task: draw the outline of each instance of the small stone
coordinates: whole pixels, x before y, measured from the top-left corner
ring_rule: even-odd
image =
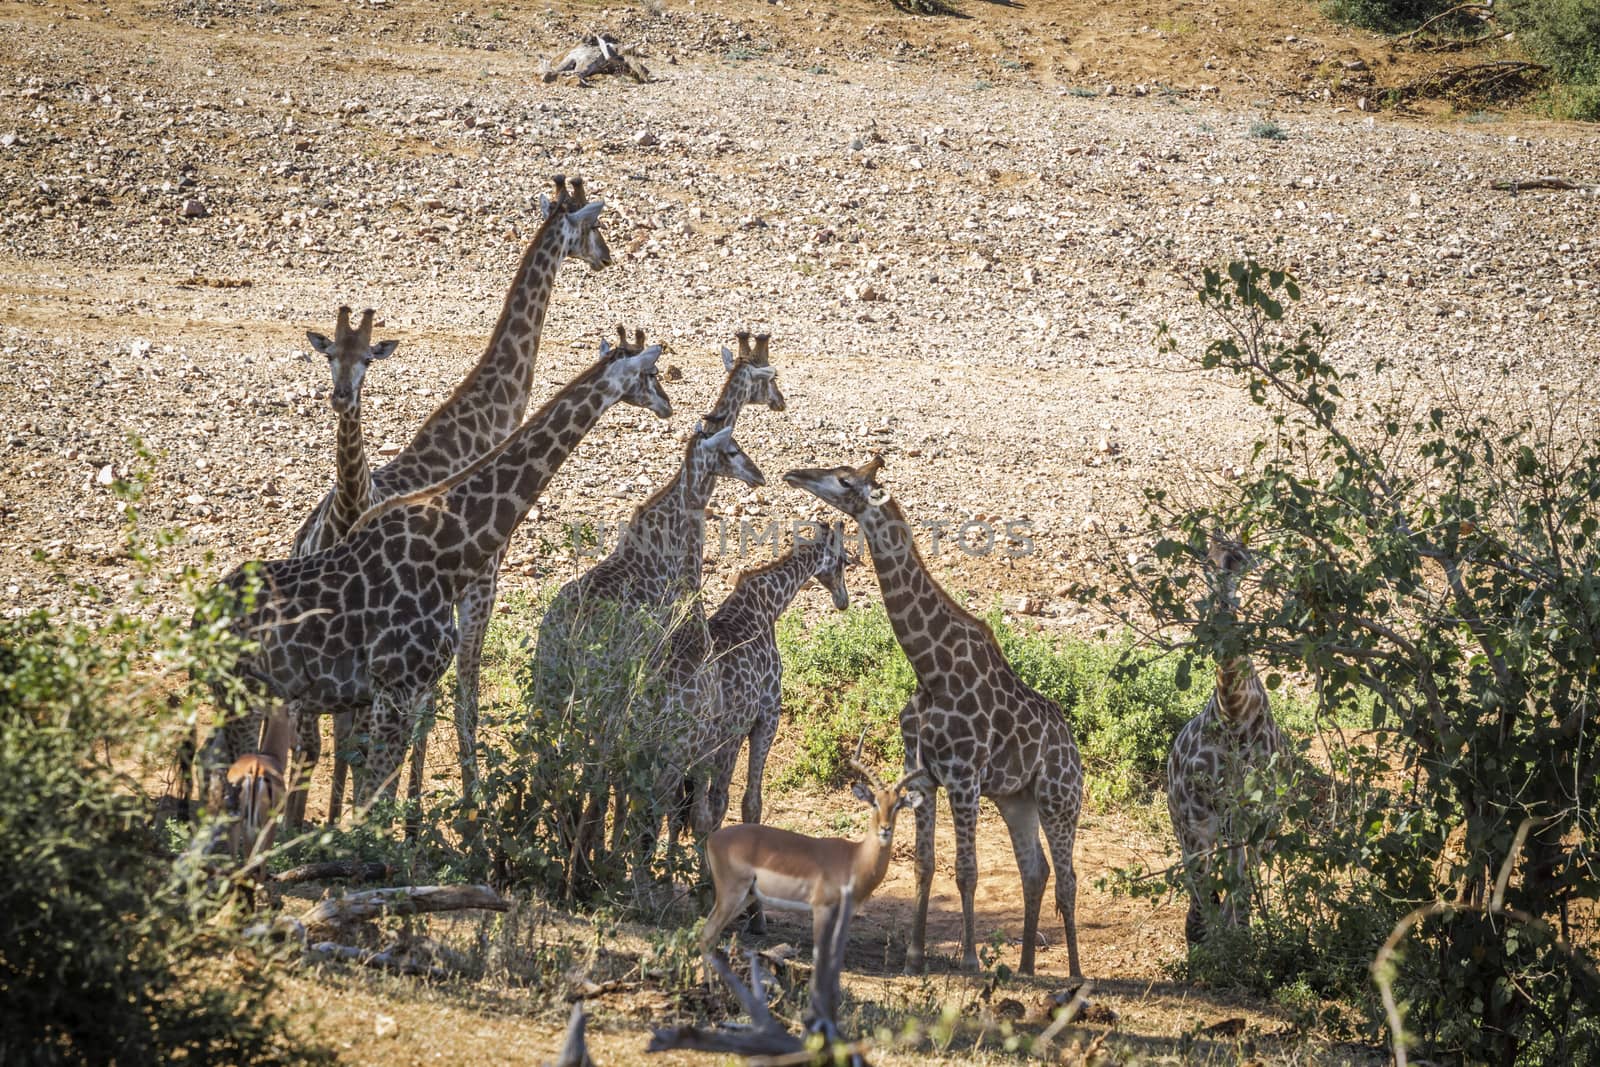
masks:
[[[375,1036],[379,1038],[393,1037],[398,1031],[397,1023],[393,1016],[379,1013],[374,1016],[374,1028]]]
[[[1368,64],[1363,60],[1358,58],[1346,61],[1342,65],[1345,70],[1355,72],[1368,70]]]
[[[385,442],[379,446],[379,454],[386,457],[397,455],[402,451],[402,445],[392,442]]]
[[[111,464],[106,464],[98,472],[95,479],[97,483],[102,486],[110,486],[115,479],[114,470]]]
[[[662,378],[665,382],[672,383],[680,382],[683,378],[683,373],[680,367],[675,364],[668,364],[662,374]]]
[[[633,141],[636,146],[643,147],[652,147],[660,144],[659,138],[652,132],[648,130],[641,130],[634,136]]]
[[[187,219],[196,219],[208,217],[210,213],[205,204],[197,198],[191,198],[184,201],[179,212],[180,216]]]
[[[1410,207],[1414,209],[1422,207],[1423,201],[1421,195],[1414,191],[1409,194],[1408,201]]]

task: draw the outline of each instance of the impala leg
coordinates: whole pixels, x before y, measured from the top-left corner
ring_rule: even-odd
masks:
[[[1039,810],[1035,799],[1030,796],[993,797],[1007,825],[1023,886],[1025,913],[1019,974],[1034,974],[1039,915],[1044,892],[1050,869],[1039,836]]]
[[[980,966],[976,948],[975,911],[975,894],[978,877],[976,849],[976,835],[979,801],[979,788],[976,781],[945,782],[949,798],[956,839],[956,881],[961,900],[963,924],[962,947],[962,968],[976,971]]]
[[[715,903],[703,926],[700,942],[700,946],[708,984],[712,983],[715,972],[712,962],[712,956],[723,931],[742,906],[754,887],[754,879],[750,879],[746,884],[736,887],[726,883],[718,884]]]

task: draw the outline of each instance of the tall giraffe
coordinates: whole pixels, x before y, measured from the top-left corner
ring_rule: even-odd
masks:
[[[433,412],[402,451],[372,474],[373,504],[435,485],[493,450],[522,423],[531,397],[535,361],[556,275],[567,258],[578,259],[597,271],[611,265],[611,255],[597,223],[605,202],[588,200],[583,180],[556,175],[554,199],[540,194],[543,222],[524,251],[483,355],[451,394]],[[485,564],[484,573],[461,589],[456,609],[460,637],[457,645],[456,718],[463,797],[469,800],[476,794],[478,778],[476,754],[463,743],[476,734],[482,643],[497,594],[499,558]],[[337,742],[333,792],[329,812],[330,823],[339,819],[344,786],[346,741]],[[414,754],[410,794],[420,796],[421,750]],[[336,717],[336,735],[348,725]],[[301,781],[310,780],[310,766]]]
[[[889,620],[917,678],[917,687],[899,717],[909,772],[918,752],[934,783],[948,793],[956,835],[956,874],[963,910],[963,967],[978,967],[974,912],[977,866],[975,839],[980,796],[992,798],[1007,824],[1023,885],[1025,912],[1020,973],[1033,973],[1039,911],[1050,868],[1039,840],[1041,824],[1057,867],[1056,904],[1064,923],[1072,975],[1081,975],[1076,932],[1073,851],[1083,783],[1081,760],[1063,709],[1025,684],[1006,660],[990,627],[959,606],[937,583],[919,553],[900,507],[875,480],[883,461],[877,456],[861,468],[804,469],[787,472],[784,479],[855,519],[870,549]],[[934,804],[923,804],[916,813],[918,905],[906,958],[908,971],[923,967],[927,913],[934,869]]]
[[[365,764],[357,775],[357,796],[364,799],[392,787],[409,731],[456,650],[455,606],[461,593],[498,555],[561,464],[607,409],[619,401],[642,407],[665,419],[672,409],[657,380],[658,345],[637,353],[602,346],[602,357],[563,389],[493,452],[444,482],[376,505],[336,546],[308,557],[245,565],[224,579],[224,587],[240,592],[256,576],[261,590],[234,626],[257,640],[259,648],[234,668],[238,675],[294,716],[321,711],[354,711],[370,735]],[[213,774],[248,746],[250,717],[234,718],[208,742],[206,765]]]
[[[341,539],[373,502],[372,478],[365,451],[360,411],[361,393],[369,363],[390,357],[399,342],[391,340],[370,343],[375,310],[365,309],[358,327],[351,329],[349,306],[339,307],[334,339],[313,330],[305,334],[313,349],[327,357],[333,382],[329,401],[337,416],[335,485],[301,525],[293,541],[290,557],[306,556],[329,547]],[[314,767],[321,756],[321,726],[317,716],[306,715],[299,721],[299,749],[306,767]],[[298,825],[304,818],[305,781],[290,798],[290,824]],[[348,715],[336,716],[335,738],[346,739],[351,731],[351,720]],[[337,773],[329,821],[337,821],[337,809],[342,791],[342,778]]]
[[[1288,750],[1272,715],[1268,694],[1247,653],[1219,659],[1214,690],[1204,709],[1181,728],[1166,759],[1169,813],[1183,859],[1191,902],[1185,924],[1186,941],[1192,946],[1205,938],[1207,904],[1229,926],[1248,925],[1252,855],[1242,842],[1249,834],[1235,819],[1243,815],[1241,795],[1247,772],[1268,768]],[[1206,558],[1214,581],[1217,620],[1228,625],[1238,614],[1237,580],[1249,559],[1242,545],[1215,535]],[[1225,903],[1211,887],[1219,847],[1225,850],[1235,878]]]

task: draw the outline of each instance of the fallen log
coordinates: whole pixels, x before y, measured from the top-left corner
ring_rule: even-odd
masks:
[[[1496,190],[1516,192],[1527,190],[1570,190],[1594,193],[1600,192],[1600,185],[1587,185],[1552,176],[1542,176],[1525,179],[1504,179],[1491,181],[1491,188]]]
[[[321,901],[300,916],[300,921],[309,931],[324,931],[377,918],[386,914],[405,915],[472,909],[507,911],[511,905],[486,885],[470,886],[391,887],[361,891]]]
[[[273,883],[288,884],[312,881],[344,880],[357,881],[373,881],[391,877],[395,871],[392,865],[374,862],[348,861],[329,861],[306,864],[289,869],[271,876]]]

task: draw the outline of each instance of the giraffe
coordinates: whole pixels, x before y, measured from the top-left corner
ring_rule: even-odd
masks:
[[[636,509],[612,553],[598,565],[562,588],[543,618],[534,655],[537,704],[547,709],[567,706],[579,692],[596,707],[602,735],[597,741],[602,760],[626,751],[621,738],[647,732],[644,722],[629,722],[640,660],[645,678],[658,679],[665,664],[704,658],[705,618],[698,597],[704,551],[705,510],[718,480],[728,476],[755,488],[765,484],[765,477],[734,440],[732,424],[710,433],[702,423],[691,436],[677,474]],[[619,791],[614,850],[620,851],[629,805],[627,794],[603,766],[585,787],[587,798],[579,812],[569,813],[573,870],[589,864],[600,844],[608,793],[614,783]],[[681,692],[697,679],[682,676],[663,681],[669,692]],[[678,720],[668,707],[651,720],[657,725]],[[686,697],[682,706],[697,706],[706,698],[704,692]]]
[[[1235,825],[1234,819],[1242,813],[1239,797],[1248,771],[1270,767],[1289,751],[1272,715],[1267,692],[1248,655],[1223,656],[1217,663],[1215,688],[1204,709],[1179,731],[1167,758],[1168,809],[1183,860],[1190,898],[1185,927],[1186,941],[1192,945],[1204,940],[1208,906],[1230,927],[1249,923],[1250,850],[1238,843],[1248,836],[1248,827]],[[1237,579],[1249,560],[1242,545],[1214,534],[1207,557],[1216,590],[1216,616],[1224,625],[1233,622],[1238,612]],[[1225,902],[1210,888],[1219,847],[1225,850],[1235,877]]]
[[[1038,839],[1041,825],[1057,867],[1056,906],[1063,919],[1072,976],[1081,975],[1076,932],[1073,851],[1083,783],[1081,759],[1061,707],[1026,685],[1006,660],[990,627],[959,606],[936,582],[920,554],[898,503],[877,482],[881,456],[858,468],[800,469],[787,472],[785,480],[855,519],[870,550],[887,612],[899,643],[917,676],[917,687],[899,717],[909,772],[914,752],[949,798],[957,840],[956,875],[963,908],[963,967],[977,969],[974,903],[977,875],[975,836],[980,796],[992,798],[1007,823],[1022,882],[1025,909],[1020,973],[1033,973],[1039,912],[1050,868]],[[906,959],[908,972],[923,968],[926,924],[934,865],[934,803],[916,809],[918,903]]]
[[[334,339],[313,330],[305,334],[313,349],[328,358],[333,385],[328,399],[337,416],[335,485],[299,527],[292,545],[290,557],[307,556],[337,543],[371,505],[373,499],[372,478],[365,451],[360,412],[361,392],[369,363],[389,357],[398,345],[397,341],[370,342],[375,310],[365,309],[358,327],[351,330],[349,306],[339,307]],[[317,716],[306,715],[298,723],[298,747],[306,767],[314,767],[320,758],[321,730]],[[296,789],[289,801],[289,822],[298,826],[303,820],[305,789]],[[347,739],[351,728],[350,715],[336,716],[335,738]],[[335,790],[330,809],[330,822],[336,822],[343,783],[336,774]]]
[[[483,355],[447,399],[434,410],[401,452],[372,474],[372,500],[375,504],[437,484],[494,449],[522,423],[531,397],[534,366],[556,274],[567,258],[577,259],[599,272],[613,261],[597,222],[605,201],[589,201],[583,180],[554,176],[554,199],[541,193],[540,208],[544,220],[523,253]],[[467,737],[475,736],[482,643],[496,597],[499,558],[489,562],[476,582],[463,586],[455,609],[460,637],[457,645],[456,720],[464,799],[476,794],[478,777],[475,753],[464,744]],[[328,821],[335,824],[341,815],[350,720],[335,717],[336,755]],[[413,753],[410,795],[420,797],[423,750]],[[318,755],[315,748],[307,752],[308,764]],[[325,498],[314,514],[330,506]],[[312,765],[300,779],[309,781]]]
[[[747,783],[741,806],[741,822],[760,823],[763,807],[761,790],[766,759],[780,722],[782,702],[782,667],[774,626],[804,585],[813,578],[830,593],[835,610],[844,611],[850,604],[844,569],[859,562],[843,546],[842,527],[830,527],[821,539],[797,537],[792,549],[782,557],[739,574],[734,588],[708,621],[721,695],[722,719],[698,724],[688,750],[703,755],[716,769],[696,795],[695,832],[710,833],[725,819],[732,771],[745,738],[749,739]]]
[[[612,552],[596,566],[562,587],[542,618],[534,654],[535,702],[547,709],[569,706],[579,690],[599,705],[608,736],[620,728],[630,694],[615,692],[617,680],[631,675],[630,662],[643,658],[654,677],[677,645],[676,656],[681,664],[688,656],[683,643],[695,639],[692,634],[676,635],[690,627],[703,630],[705,618],[699,595],[704,560],[705,510],[718,477],[733,477],[757,487],[765,478],[733,440],[732,433],[743,406],[754,403],[782,412],[787,407],[770,364],[770,335],[737,332],[738,356],[723,345],[721,352],[727,375],[716,402],[692,436],[677,475],[636,509]],[[584,809],[569,816],[574,868],[597,848],[605,812],[604,783],[594,782]],[[625,797],[620,797],[614,822],[619,846],[627,817]],[[628,618],[647,624],[609,632]]]
[[[443,483],[380,503],[362,517],[341,543],[309,557],[243,565],[223,580],[223,587],[240,596],[258,578],[261,591],[243,599],[247,611],[235,621],[236,630],[255,638],[259,646],[234,672],[291,716],[318,711],[355,711],[369,736],[365,764],[357,774],[357,796],[363,800],[392,789],[409,731],[456,650],[455,606],[462,590],[501,554],[508,539],[570,453],[610,406],[622,401],[666,418],[672,409],[657,380],[658,345],[637,353],[602,344],[600,359],[571,382],[495,450]],[[207,769],[224,767],[248,739],[248,718],[229,721],[208,743]]]
[[[729,801],[729,785],[741,747],[749,739],[748,776],[741,808],[742,823],[760,824],[762,812],[762,784],[766,759],[780,722],[782,702],[782,667],[774,625],[806,583],[814,578],[830,593],[835,610],[843,611],[850,605],[844,570],[858,561],[843,548],[841,528],[829,528],[821,539],[799,538],[785,556],[740,573],[734,589],[707,622],[712,649],[710,661],[719,696],[707,715],[692,723],[681,748],[683,764],[696,763],[689,820],[696,834],[709,835],[723,823]],[[758,900],[750,906],[749,929],[754,933],[765,933],[765,914]],[[671,781],[658,785],[658,797],[664,805],[672,804],[674,787]],[[682,820],[681,810],[670,816]]]

